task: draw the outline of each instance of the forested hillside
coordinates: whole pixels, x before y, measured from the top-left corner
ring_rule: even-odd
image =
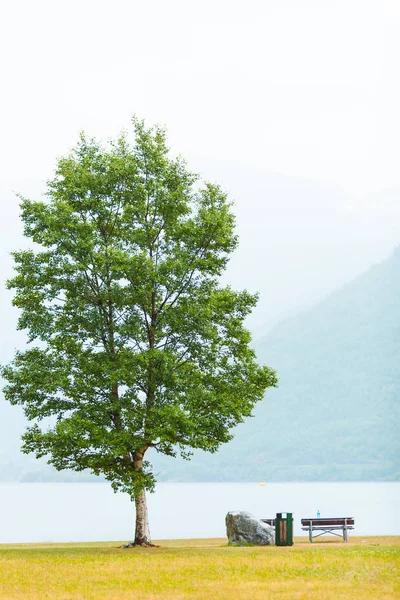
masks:
[[[257,407],[253,418],[237,428],[234,440],[214,455],[197,452],[191,462],[152,455],[160,480],[179,481],[291,481],[296,480],[313,481],[381,481],[400,480],[400,247],[389,260],[374,266],[365,273],[311,309],[282,323],[255,344],[260,361],[277,369],[279,378],[279,388],[269,390],[264,401]],[[41,462],[19,455],[15,449],[0,458],[0,477],[4,480],[14,473],[16,478],[27,480],[82,480],[85,474],[58,473]],[[7,407],[7,418],[14,411],[19,414],[18,408]]]
[[[260,360],[277,369],[280,381],[279,389],[269,390],[264,401],[256,409],[254,418],[238,428],[236,438],[215,456],[197,455],[192,463],[176,466],[171,460],[163,471],[163,477],[210,480],[376,480],[400,480],[400,247],[390,259],[371,268],[365,273],[310,310],[277,326],[270,334],[255,343]]]

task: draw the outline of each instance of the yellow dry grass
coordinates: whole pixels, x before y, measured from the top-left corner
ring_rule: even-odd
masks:
[[[228,547],[225,539],[161,541],[156,548],[122,549],[115,543],[12,545],[0,545],[0,600],[99,600],[157,599],[174,600],[215,600],[318,599],[326,600],[359,599],[373,599],[388,600],[400,597],[400,537],[352,537],[347,545],[330,538],[310,545],[304,538],[296,538],[294,547]]]

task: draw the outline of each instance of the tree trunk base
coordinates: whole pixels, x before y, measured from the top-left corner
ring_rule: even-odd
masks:
[[[143,547],[156,547],[156,545],[152,543],[148,540],[144,540],[140,541],[130,542],[122,546],[124,548]]]

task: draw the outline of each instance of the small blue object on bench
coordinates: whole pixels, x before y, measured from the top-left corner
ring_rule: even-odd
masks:
[[[326,534],[330,534],[342,537],[344,542],[348,541],[348,529],[354,529],[354,517],[326,518],[310,518],[305,518],[301,519],[302,529],[309,532],[309,540],[312,544],[313,538],[315,538]],[[313,536],[313,531],[319,531],[319,533]],[[341,534],[335,532],[334,530],[341,530]]]

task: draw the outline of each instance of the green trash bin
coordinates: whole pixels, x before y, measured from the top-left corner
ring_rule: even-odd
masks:
[[[289,546],[293,545],[293,513],[277,513],[275,521],[275,546]]]

